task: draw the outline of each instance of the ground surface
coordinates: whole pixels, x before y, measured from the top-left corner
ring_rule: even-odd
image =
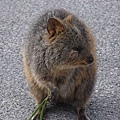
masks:
[[[99,63],[99,67],[97,77],[97,81],[96,86],[89,105],[87,110],[91,120],[120,120],[120,33],[118,32],[118,28],[120,31],[120,20],[119,15],[120,7],[118,8],[120,1],[118,0],[0,0],[0,120],[27,120],[27,119],[33,111],[36,105],[34,101],[31,97],[29,93],[28,88],[25,77],[23,72],[22,55],[22,46],[25,35],[27,31],[33,20],[41,14],[45,10],[52,8],[63,8],[70,11],[86,22],[93,31],[97,39],[97,51]],[[76,120],[76,113],[72,106],[66,105],[58,105],[56,108],[49,110],[45,116],[46,120]]]

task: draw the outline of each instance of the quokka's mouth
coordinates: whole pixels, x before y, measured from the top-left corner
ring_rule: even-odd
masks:
[[[83,61],[78,61],[73,64],[73,66],[80,67],[86,67],[90,66],[93,62],[91,59],[91,62],[89,62],[86,60],[81,60]]]
[[[57,66],[57,69],[63,70],[66,69],[73,69],[81,67],[83,68],[84,66],[84,68],[89,66],[93,63],[89,64],[78,64],[74,65],[76,64],[72,65],[73,64],[69,65],[63,65]]]
[[[73,62],[69,62],[66,64],[62,64],[57,66],[57,68],[62,70],[63,69],[70,69],[82,67],[86,67],[90,66],[93,62],[91,62],[91,63],[86,60],[88,59],[84,60],[80,60]]]

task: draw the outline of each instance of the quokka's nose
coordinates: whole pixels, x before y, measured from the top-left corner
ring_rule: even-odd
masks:
[[[92,63],[94,60],[93,56],[91,56],[87,58],[87,62],[90,63]]]

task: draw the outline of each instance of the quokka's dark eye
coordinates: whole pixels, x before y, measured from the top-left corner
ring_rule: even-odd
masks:
[[[80,54],[81,50],[81,49],[77,47],[73,47],[73,50],[79,52]]]

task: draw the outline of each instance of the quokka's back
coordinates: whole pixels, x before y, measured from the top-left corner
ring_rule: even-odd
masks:
[[[63,10],[53,10],[49,11],[42,15],[32,27],[24,44],[23,57],[24,67],[29,86],[32,94],[36,100],[39,105],[43,99],[48,95],[48,91],[50,91],[50,102],[53,103],[60,102],[64,102],[69,103],[67,102],[75,101],[79,103],[77,108],[78,114],[78,120],[87,120],[87,116],[85,114],[85,108],[88,101],[91,95],[94,85],[97,66],[95,40],[91,31],[86,25],[85,23],[72,14]],[[34,119],[38,119],[40,114],[40,110],[39,112]]]

